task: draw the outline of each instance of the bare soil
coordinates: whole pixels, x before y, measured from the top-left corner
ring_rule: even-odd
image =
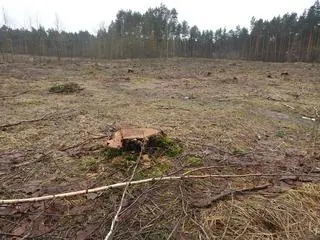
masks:
[[[263,177],[191,180],[145,184],[130,187],[123,210],[118,220],[114,239],[316,239],[320,237],[319,195],[320,163],[320,65],[303,63],[275,63],[201,59],[164,59],[96,61],[85,59],[64,59],[60,62],[50,58],[40,63],[21,56],[13,63],[0,65],[0,199],[34,197],[91,188],[125,181],[131,174],[135,161],[119,156],[112,158],[106,156],[102,143],[121,127],[136,127],[160,129],[171,138],[179,140],[184,150],[180,156],[151,156],[144,158],[134,179],[139,179],[173,174],[179,175],[198,167],[212,167],[198,171],[194,174],[226,174],[279,173],[279,177]],[[0,239],[102,239],[107,233],[121,197],[122,189],[115,189],[99,193],[41,202],[10,205],[0,205]],[[52,86],[76,82],[82,91],[63,93],[53,93],[49,91]],[[238,194],[233,190],[265,185],[271,185],[265,189],[249,191]],[[291,174],[296,176],[284,179],[281,175]],[[227,191],[232,192],[223,197],[215,198]],[[302,174],[313,174],[309,176],[298,177]]]

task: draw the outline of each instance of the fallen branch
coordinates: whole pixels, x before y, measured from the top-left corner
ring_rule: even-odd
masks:
[[[150,188],[142,193],[137,197],[135,199],[127,208],[122,211],[119,215],[121,215],[125,213],[133,207],[143,195],[147,194],[152,191],[160,187],[156,186],[158,187],[152,187],[158,182],[155,182]]]
[[[31,123],[41,121],[46,119],[47,115],[46,113],[43,117],[37,119],[25,120],[19,121],[21,122],[11,123],[5,124],[0,126],[0,129],[3,129],[9,127],[20,125],[24,123]]]
[[[214,168],[222,167],[223,166],[219,166],[215,165],[216,166],[201,167],[189,170],[182,174],[185,175],[190,175],[190,173],[197,172],[195,171],[208,170]]]
[[[50,114],[51,115],[52,116],[48,117],[49,114],[47,114],[46,114],[40,118],[36,119],[27,120],[23,120],[15,123],[10,123],[2,125],[0,125],[0,130],[6,128],[6,127],[10,127],[20,125],[24,123],[31,123],[40,121],[45,120],[53,119],[57,118],[61,118],[65,116],[69,116],[67,115],[68,113],[71,117],[70,112],[67,112],[67,114],[61,114],[60,116],[55,113]],[[78,111],[73,111],[71,113],[75,113]]]
[[[291,182],[312,182],[312,180],[310,179],[302,179],[297,176],[285,176],[287,177],[283,177],[278,180],[282,181],[285,182],[285,183],[293,185]]]
[[[65,151],[79,147],[80,147],[92,141],[93,140],[97,140],[105,138],[110,137],[110,135],[100,135],[102,136],[93,137],[86,140],[77,144],[63,148],[59,149],[61,151]]]
[[[214,203],[218,201],[223,200],[228,197],[233,195],[238,195],[242,194],[246,192],[256,191],[268,188],[271,185],[269,184],[264,184],[266,185],[253,186],[255,187],[248,188],[231,190],[224,192],[209,200],[198,202],[196,202],[192,203],[192,206],[198,208],[207,208],[211,207]]]
[[[295,108],[285,103],[280,103],[283,105],[293,110],[295,110]]]
[[[9,95],[0,96],[0,98],[9,98],[19,96],[29,92],[30,91],[25,91],[20,93]]]
[[[170,240],[177,228],[180,223],[180,221],[179,219],[173,229],[169,235],[166,240]]]
[[[305,117],[307,116],[302,116],[302,119],[314,121],[315,123],[316,119],[315,118]]]
[[[143,148],[143,143],[142,143],[140,152],[139,157],[138,157],[134,168],[132,172],[132,174],[129,180],[125,186],[118,209],[112,221],[109,232],[108,233],[105,238],[105,240],[107,240],[111,239],[114,233],[115,226],[118,219],[118,217],[122,209],[124,200],[129,186],[133,179],[135,175],[136,170],[142,157]]]
[[[309,177],[320,178],[320,175],[313,174],[253,174],[231,175],[215,175],[208,174],[204,175],[194,175],[161,177],[150,178],[139,180],[128,182],[122,182],[95,188],[84,190],[70,192],[44,196],[31,198],[13,199],[6,199],[0,200],[0,204],[11,204],[31,202],[36,202],[55,199],[58,198],[63,198],[91,193],[98,192],[106,190],[124,187],[129,183],[129,185],[137,185],[145,183],[153,182],[158,181],[170,181],[190,179],[218,178],[226,178],[259,177],[283,177],[288,176],[286,177],[292,176]]]
[[[315,122],[316,120],[316,118],[306,117],[308,116],[303,116],[302,114],[298,113],[299,114],[302,116],[302,119],[313,121]],[[296,110],[296,108],[285,103],[281,102],[281,104],[293,110]],[[318,113],[316,108],[315,107],[316,115],[317,117],[318,115]]]
[[[202,225],[202,223],[201,225],[198,221],[194,220],[190,215],[189,218],[194,224],[198,226],[203,233],[205,237],[206,240],[210,240],[210,237],[209,236]],[[200,239],[202,239],[200,234],[199,240]]]

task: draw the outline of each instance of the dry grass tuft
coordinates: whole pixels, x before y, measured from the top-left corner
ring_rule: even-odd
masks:
[[[224,239],[319,239],[320,235],[320,220],[319,216],[320,202],[320,185],[308,184],[299,188],[290,190],[275,198],[268,198],[256,195],[249,197],[246,201],[242,200],[233,200],[221,202],[213,209],[202,212],[202,218],[206,232],[214,238],[216,236],[224,236]]]

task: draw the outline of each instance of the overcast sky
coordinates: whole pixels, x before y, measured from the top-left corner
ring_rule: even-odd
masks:
[[[31,25],[36,26],[39,24],[43,25],[47,28],[53,26],[56,12],[62,22],[63,30],[72,31],[87,30],[92,33],[95,33],[103,21],[107,26],[114,19],[118,10],[123,9],[130,9],[144,13],[150,7],[154,7],[159,6],[162,1],[168,8],[177,8],[179,21],[187,20],[190,26],[197,25],[201,30],[206,29],[210,29],[215,30],[220,27],[233,28],[237,25],[248,27],[252,16],[257,18],[270,19],[274,16],[282,15],[288,12],[296,12],[300,14],[306,9],[313,5],[316,0],[161,0],[80,0],[0,0],[0,7],[4,8],[8,18],[8,22],[11,27],[23,27],[27,28]],[[1,17],[0,24],[1,26],[4,22]]]

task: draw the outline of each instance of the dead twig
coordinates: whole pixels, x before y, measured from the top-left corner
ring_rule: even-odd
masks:
[[[224,231],[221,237],[221,240],[223,240],[226,235],[228,229],[230,224],[231,218],[233,212],[234,204],[234,194],[232,191],[231,195],[231,199],[232,198],[230,211],[228,216],[227,223],[225,227]]]
[[[250,220],[246,225],[242,232],[235,238],[235,240],[240,239],[244,234],[250,225]]]
[[[48,114],[46,114],[40,118],[36,119],[27,120],[23,120],[15,123],[10,123],[2,125],[0,127],[1,130],[5,128],[19,125],[26,123],[31,123],[40,121],[48,119],[46,118]]]
[[[179,189],[181,194],[181,198],[182,208],[185,215],[186,216],[188,216],[188,214],[185,207],[186,204],[185,203],[183,191],[181,187],[181,183],[179,186]]]
[[[297,181],[300,179],[296,176],[285,176],[287,177],[282,177],[278,180],[283,181],[288,181],[289,180],[293,181]]]
[[[102,139],[108,137],[110,137],[110,135],[100,135],[102,136],[93,137],[86,140],[77,144],[63,148],[59,149],[61,151],[65,151],[75,148],[82,146],[93,140],[97,140]]]
[[[8,199],[0,200],[0,204],[12,204],[30,202],[35,202],[49,200],[59,198],[64,198],[78,195],[82,195],[90,193],[104,191],[110,189],[125,187],[129,182],[129,185],[137,185],[151,182],[160,181],[173,181],[191,179],[217,178],[235,178],[258,177],[276,177],[295,176],[315,178],[320,178],[320,174],[269,174],[271,173],[263,174],[253,174],[231,175],[214,175],[210,174],[200,175],[187,175],[177,176],[161,177],[149,178],[140,180],[123,182],[113,184],[85,190],[76,191],[52,195],[48,195],[44,196],[31,198],[13,199]]]
[[[206,239],[209,240],[210,240],[210,237],[209,236],[202,225],[195,220],[191,217],[190,218],[190,219],[194,224],[198,226],[203,233]]]
[[[0,98],[4,98],[2,99],[7,98],[11,98],[19,96],[29,92],[30,91],[25,91],[20,93],[9,95],[0,96]]]
[[[175,204],[179,197],[178,197],[174,199],[168,208],[163,211],[156,205],[156,209],[157,208],[161,210],[161,213],[157,214],[154,214],[153,211],[149,211],[153,213],[156,217],[149,221],[147,224],[140,228],[139,232],[135,235],[143,233],[144,230],[153,226],[153,223],[157,220],[163,218],[164,216],[168,216],[168,212],[170,212],[175,205]]]
[[[182,175],[189,175],[189,174],[197,171],[206,170],[214,168],[224,167],[222,166],[218,166],[214,165],[216,166],[201,167],[193,169],[187,171]]]
[[[118,219],[118,217],[122,209],[125,197],[129,186],[135,175],[136,170],[142,157],[142,155],[144,147],[144,143],[142,143],[140,153],[138,158],[137,159],[135,166],[133,170],[130,178],[126,185],[122,195],[118,209],[112,221],[109,232],[108,233],[105,238],[105,240],[108,240],[113,238],[115,226]]]
[[[229,190],[220,194],[213,198],[207,201],[197,202],[192,203],[192,206],[198,208],[208,208],[212,206],[215,202],[220,201],[230,196],[233,196],[242,194],[246,192],[249,192],[261,190],[268,188],[271,185],[269,184],[266,184],[262,185],[256,186],[249,188],[239,189],[233,190]]]
[[[167,240],[171,239],[172,235],[173,235],[177,228],[180,223],[180,219],[176,224],[171,232],[167,238]]]
[[[309,120],[315,122],[317,120],[315,118],[305,117],[307,116],[302,116],[302,119]]]
[[[280,103],[283,105],[293,110],[295,110],[295,108],[285,103]]]
[[[190,167],[192,164],[193,163],[189,163],[189,164],[184,165],[178,169],[172,172],[167,174],[166,176],[172,176],[178,173],[186,168]]]
[[[152,191],[160,187],[155,186],[157,187],[155,187],[153,186],[157,184],[157,182],[155,182],[150,188],[142,193],[137,197],[135,199],[127,208],[122,211],[119,215],[121,215],[125,213],[133,207],[143,195],[147,194]]]

